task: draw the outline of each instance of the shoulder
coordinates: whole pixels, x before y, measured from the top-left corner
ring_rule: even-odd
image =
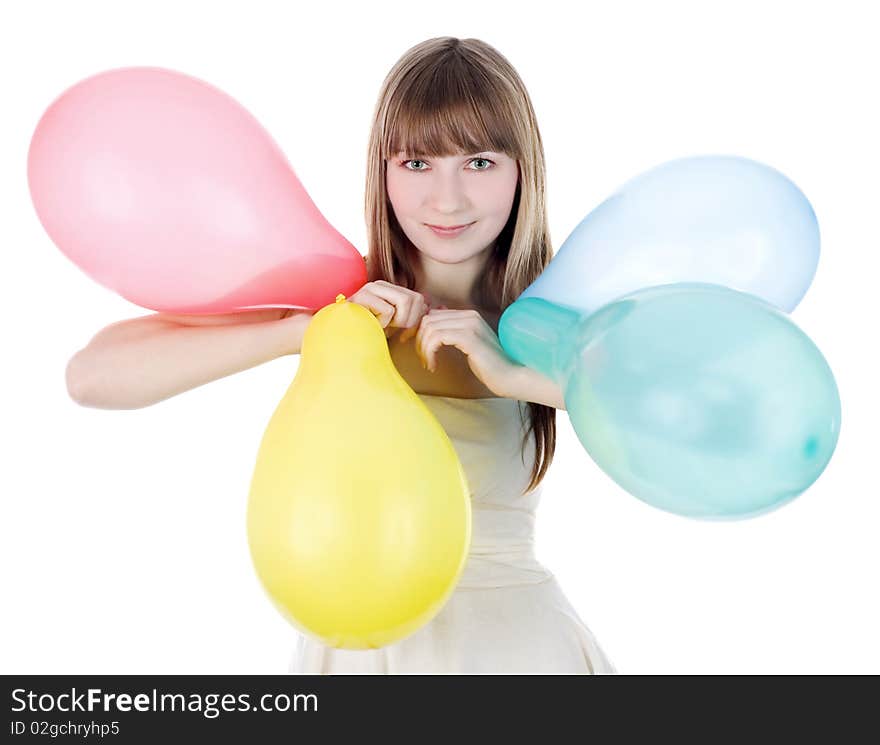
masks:
[[[501,311],[488,311],[483,315],[486,320],[497,334],[498,327],[502,313]]]
[[[481,316],[497,335],[498,330],[498,326],[502,312],[497,310],[480,308],[479,307],[478,311]]]

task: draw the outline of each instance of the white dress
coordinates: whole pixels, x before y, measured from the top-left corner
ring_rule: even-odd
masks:
[[[419,394],[447,432],[466,473],[472,500],[472,540],[469,556],[455,590],[436,616],[412,635],[380,649],[352,650],[330,648],[301,633],[288,672],[298,674],[613,674],[617,672],[590,631],[567,600],[553,575],[533,555],[534,516],[543,486],[523,494],[528,484],[536,445],[532,434],[523,459],[520,447],[528,414],[527,404],[509,398],[457,398]]]

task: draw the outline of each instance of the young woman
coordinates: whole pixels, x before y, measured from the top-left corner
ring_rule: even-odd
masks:
[[[541,483],[555,449],[555,413],[565,405],[557,384],[508,358],[497,339],[499,315],[542,272],[552,255],[545,208],[543,146],[528,93],[515,70],[499,52],[480,40],[445,37],[422,42],[405,53],[388,74],[379,96],[369,147],[366,192],[369,282],[348,300],[373,310],[384,327],[395,366],[447,430],[465,470],[473,499],[472,549],[457,588],[436,617],[409,637],[379,650],[338,650],[301,635],[290,671],[304,673],[615,673],[615,668],[563,594],[553,575],[534,558],[533,530]],[[285,354],[298,354],[310,313],[275,309],[205,317],[159,314],[117,323],[100,332],[68,365],[68,389],[82,405],[110,408],[138,408]]]

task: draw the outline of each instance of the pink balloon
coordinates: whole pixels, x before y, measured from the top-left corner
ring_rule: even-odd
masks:
[[[337,294],[351,295],[367,281],[364,260],[357,250],[328,223],[309,197],[279,147],[256,119],[230,96],[202,81],[168,69],[135,67],[110,70],[78,82],[55,100],[43,115],[33,135],[28,156],[28,179],[32,199],[43,227],[60,250],[90,276],[132,302],[154,310],[187,313],[217,313],[259,307],[321,307],[334,301]]]

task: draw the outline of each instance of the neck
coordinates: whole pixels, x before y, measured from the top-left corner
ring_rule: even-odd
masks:
[[[477,293],[481,279],[492,251],[492,246],[465,261],[453,264],[441,263],[414,250],[413,265],[417,289],[427,294],[433,305],[445,305],[450,308],[468,308],[475,307],[477,303]]]

